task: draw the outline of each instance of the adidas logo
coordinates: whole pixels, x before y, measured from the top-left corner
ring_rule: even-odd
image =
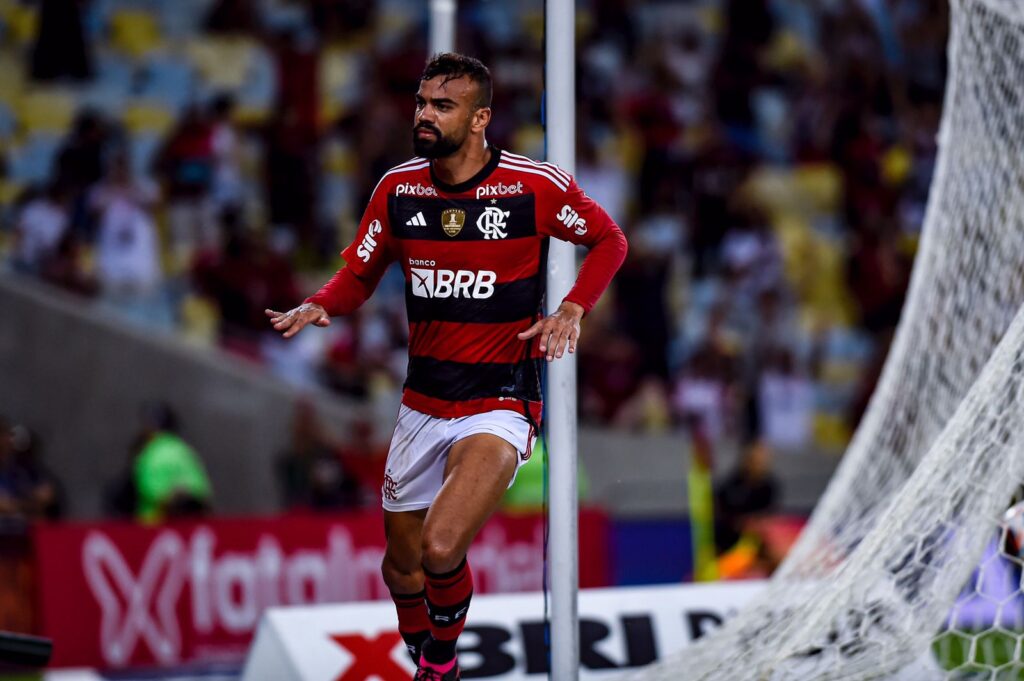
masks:
[[[406,222],[406,226],[426,226],[425,218],[422,212],[418,212],[417,214]]]

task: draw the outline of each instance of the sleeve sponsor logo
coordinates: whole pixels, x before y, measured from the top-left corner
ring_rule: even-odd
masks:
[[[382,231],[381,221],[375,219],[369,225],[366,233],[356,251],[358,256],[364,263],[369,262],[371,256],[378,244],[377,240],[374,237],[378,236]]]
[[[402,183],[395,186],[395,196],[405,195],[425,197],[437,197],[437,191],[435,187],[431,186],[425,186],[418,183],[414,184],[410,183]]]
[[[576,235],[581,236],[585,235],[587,231],[586,220],[580,217],[579,213],[566,204],[561,209],[556,218],[564,224],[568,229],[573,229]]]
[[[505,196],[517,195],[524,192],[522,180],[512,184],[507,185],[502,183],[482,185],[477,187],[475,195],[476,199]]]
[[[494,206],[488,206],[478,218],[476,223],[478,228],[484,235],[485,240],[503,239],[507,237],[507,219],[510,215],[510,211],[504,211]]]
[[[412,294],[417,297],[432,299],[463,298],[472,299],[487,299],[493,295],[496,272],[484,270],[477,271],[465,270],[428,269],[411,267],[410,272]]]

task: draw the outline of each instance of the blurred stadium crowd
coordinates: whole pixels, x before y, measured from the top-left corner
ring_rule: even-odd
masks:
[[[933,171],[944,81],[947,8],[942,0],[643,0],[578,0],[578,181],[624,228],[632,246],[611,293],[586,321],[579,360],[582,419],[647,432],[696,427],[713,443],[725,436],[762,440],[776,450],[842,447],[866,404],[900,312]],[[393,268],[370,303],[356,315],[285,343],[271,333],[262,310],[291,308],[341,264],[336,254],[352,236],[370,191],[383,171],[411,156],[412,95],[426,57],[426,2],[406,0],[0,0],[0,247],[6,267],[74,292],[145,326],[237,352],[302,387],[318,384],[359,399],[394,399],[404,375],[406,335],[402,274]],[[490,65],[496,82],[491,143],[542,158],[543,3],[466,0],[459,3],[458,47]]]

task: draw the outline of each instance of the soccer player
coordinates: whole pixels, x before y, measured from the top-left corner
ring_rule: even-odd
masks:
[[[408,375],[387,462],[382,495],[387,547],[381,570],[397,607],[399,630],[417,667],[416,681],[450,681],[460,678],[455,643],[463,628],[474,585],[466,551],[529,456],[541,413],[541,364],[575,351],[583,315],[594,305],[623,261],[628,246],[622,232],[602,209],[562,169],[490,146],[484,136],[491,117],[492,80],[488,69],[476,59],[447,52],[436,56],[425,67],[415,99],[413,145],[417,157],[386,172],[374,190],[354,242],[341,252],[346,264],[314,295],[288,313],[266,310],[274,329],[291,338],[307,325],[328,326],[331,316],[349,314],[371,295],[389,263],[398,260],[404,272],[410,333]],[[551,317],[542,315],[548,236],[590,248],[574,286]]]

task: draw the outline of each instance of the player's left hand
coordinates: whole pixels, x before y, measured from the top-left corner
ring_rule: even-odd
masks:
[[[580,321],[584,313],[583,307],[575,303],[563,301],[556,312],[548,317],[537,322],[528,329],[517,336],[521,340],[527,340],[536,336],[540,337],[539,349],[546,354],[546,359],[551,362],[556,358],[561,358],[566,350],[570,353],[574,353],[580,334]]]

